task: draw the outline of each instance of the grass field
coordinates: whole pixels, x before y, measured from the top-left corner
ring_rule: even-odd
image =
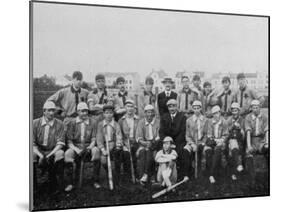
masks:
[[[102,188],[97,190],[93,187],[93,183],[91,179],[92,167],[90,163],[87,163],[85,169],[84,182],[81,189],[76,189],[69,193],[63,192],[58,193],[55,195],[50,195],[48,192],[48,186],[46,182],[46,175],[39,178],[39,186],[38,190],[35,194],[34,204],[36,210],[72,208],[83,207],[93,207],[115,205],[140,204],[179,201],[185,201],[211,199],[222,198],[247,197],[252,196],[264,196],[269,195],[269,182],[268,169],[265,163],[263,156],[257,156],[255,159],[257,172],[256,179],[256,183],[254,187],[249,185],[249,178],[247,173],[245,172],[238,176],[238,180],[235,182],[231,180],[227,169],[225,168],[220,169],[217,183],[214,185],[210,185],[207,177],[202,173],[198,180],[193,179],[187,183],[178,187],[175,192],[171,192],[156,199],[152,199],[153,194],[161,190],[159,186],[151,186],[144,187],[138,184],[132,184],[129,180],[123,179],[119,188],[115,188],[112,192],[108,188],[108,184],[105,171],[102,168],[101,177],[101,182]]]

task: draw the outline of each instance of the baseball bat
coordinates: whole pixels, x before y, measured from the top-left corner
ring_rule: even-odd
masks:
[[[195,141],[197,149],[196,148],[195,155],[195,179],[199,178],[198,177],[198,151],[197,142],[198,144],[197,140],[197,138]]]
[[[132,182],[135,184],[136,181],[134,169],[132,156],[131,149],[130,141],[128,138],[128,146],[130,158],[130,164],[131,170]]]
[[[154,199],[159,197],[165,194],[175,188],[188,180],[189,179],[183,179],[183,180],[169,187],[164,189],[157,193],[156,193],[151,197]]]
[[[112,169],[110,155],[109,144],[107,138],[106,140],[107,156],[108,173],[109,186],[110,190],[113,190],[114,186],[113,188],[113,182]]]

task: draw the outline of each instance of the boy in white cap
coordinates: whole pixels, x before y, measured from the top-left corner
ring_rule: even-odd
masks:
[[[228,130],[227,125],[225,120],[221,115],[220,111],[220,107],[216,105],[212,108],[212,112],[213,118],[208,121],[207,137],[205,149],[206,161],[206,168],[208,172],[209,176],[209,180],[212,184],[216,182],[215,177],[216,171],[221,161],[221,159],[222,153],[225,148],[225,143],[228,136]]]
[[[138,125],[139,119],[139,118],[135,113],[135,104],[133,100],[129,99],[125,101],[126,114],[117,122],[119,123],[122,134],[124,146],[123,148],[124,152],[122,153],[123,155],[123,162],[122,160],[124,172],[126,173],[128,177],[131,175],[130,159],[130,155],[131,153],[134,170],[134,173],[136,173],[136,166],[137,162],[136,157],[136,152],[138,148],[138,145],[136,141],[136,130]]]
[[[148,182],[154,173],[153,174],[154,162],[153,157],[156,153],[156,149],[158,145],[160,139],[159,136],[160,120],[155,116],[155,109],[152,105],[148,105],[144,107],[145,117],[139,121],[136,133],[136,140],[140,146],[137,152],[137,156],[139,160],[139,174],[141,178],[140,181],[143,184]]]
[[[168,136],[163,139],[163,146],[161,150],[157,152],[156,156],[155,157],[155,162],[159,164],[157,176],[157,181],[162,184],[161,185],[165,187],[169,187],[176,183],[177,181],[177,173],[176,164],[177,154],[175,150],[173,148],[173,140],[172,138]]]
[[[93,177],[94,185],[97,189],[101,186],[98,184],[99,179],[99,175],[95,171],[95,170],[100,168],[100,150],[96,147],[97,122],[93,119],[89,118],[88,111],[88,105],[84,102],[80,102],[77,107],[78,116],[70,122],[67,126],[67,131],[66,135],[68,147],[67,151],[65,153],[65,159],[67,175],[67,186],[64,191],[70,191],[74,188],[75,180],[77,179],[79,167],[81,165],[81,161],[89,158],[93,162],[94,168],[94,176]],[[77,167],[75,171],[75,167]]]
[[[63,165],[64,152],[62,149],[65,145],[65,139],[64,126],[62,122],[54,117],[56,107],[54,103],[48,100],[43,107],[43,117],[33,120],[33,155],[34,171],[33,169],[34,177],[34,185],[37,185],[36,167],[38,166],[43,168],[47,168],[49,176],[50,183],[49,187],[51,191],[55,190],[58,183],[61,189],[63,185]]]
[[[144,110],[145,106],[149,104],[154,106],[155,108],[156,102],[156,96],[153,92],[153,89],[154,81],[152,77],[148,76],[145,80],[145,85],[144,90],[139,93],[138,96],[138,102],[137,100],[138,106],[137,104],[138,110],[138,115],[140,118],[144,118],[145,116],[145,112]]]
[[[196,100],[198,100],[198,94],[195,92],[189,87],[190,83],[189,77],[185,74],[181,77],[182,88],[179,92],[177,98],[178,103],[179,107],[179,111],[180,111],[184,112],[187,117],[187,118],[191,116],[193,111],[192,108],[192,103]]]
[[[254,183],[255,177],[255,173],[253,161],[253,156],[256,154],[264,154],[267,160],[268,158],[269,150],[268,152],[269,145],[268,118],[265,114],[261,113],[260,108],[260,104],[259,100],[253,100],[251,103],[251,108],[252,112],[246,116],[245,121],[245,128],[247,145],[246,148],[246,166],[250,173],[253,181]]]
[[[242,160],[242,156],[244,148],[245,131],[244,130],[244,120],[240,115],[240,108],[239,103],[235,102],[231,104],[231,110],[232,116],[229,117],[227,121],[228,131],[229,129],[229,135],[226,144],[226,153],[228,157],[230,154],[230,160],[228,161],[231,169],[231,176],[232,180],[236,180],[237,179],[236,174],[242,171],[243,171]]]
[[[188,170],[192,169],[191,168],[192,160],[192,154],[195,152],[199,153],[198,154],[198,169],[201,170],[201,161],[203,150],[207,137],[207,119],[206,117],[202,115],[202,105],[200,101],[197,100],[193,102],[192,107],[194,113],[191,117],[187,119],[186,124],[186,133],[185,137],[187,143],[184,148],[189,151],[187,153],[188,156],[186,161],[187,163]]]
[[[123,153],[122,155],[124,145],[122,136],[122,132],[120,128],[120,126],[114,119],[114,106],[110,105],[104,105],[103,108],[103,113],[104,119],[98,123],[97,132],[97,143],[98,147],[101,151],[101,163],[106,170],[107,170],[107,157],[109,153],[110,155],[110,159],[113,160],[114,158],[115,169],[116,173],[115,178],[116,176],[116,183],[119,183],[120,178],[121,168],[122,159]],[[109,149],[107,149],[107,145],[106,144],[108,141],[108,145]]]

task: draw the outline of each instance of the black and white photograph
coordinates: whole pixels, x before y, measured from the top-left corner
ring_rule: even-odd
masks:
[[[270,196],[270,181],[269,160],[270,146],[269,125],[270,121],[269,86],[269,16],[244,14],[178,10],[168,9],[37,1],[29,1],[30,24],[30,59],[30,126],[31,130],[29,143],[30,193],[30,209],[34,211],[100,207],[219,199]]]

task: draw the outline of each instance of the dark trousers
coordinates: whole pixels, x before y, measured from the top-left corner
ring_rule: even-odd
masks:
[[[183,149],[178,149],[176,150],[178,154],[178,168],[179,178],[181,178],[185,176],[189,176],[190,170],[189,172],[190,164],[190,154],[188,150],[181,148]]]
[[[195,160],[195,154],[197,153],[193,152],[185,151],[186,159],[186,168],[188,171],[186,176],[191,177],[192,169],[192,161]],[[198,157],[197,165],[198,169],[198,173],[199,172],[201,171],[201,167],[202,155],[204,146],[202,145],[198,145],[197,151]]]
[[[65,163],[65,180],[67,185],[71,184],[74,185],[78,182],[79,172],[81,165],[82,160],[84,160],[84,162],[90,161],[91,156],[88,152],[87,154],[81,157],[77,155],[76,154],[74,162],[69,162]],[[96,160],[92,162],[93,164],[93,181],[95,182],[99,182],[99,177],[101,164],[100,160]]]
[[[218,173],[216,173],[217,169],[219,166],[221,162],[222,152],[222,147],[220,146],[216,146],[209,149],[206,149],[205,153],[206,157],[206,169],[209,176],[214,176]]]
[[[64,162],[62,159],[58,161],[55,162],[53,157],[49,161],[44,163],[45,164],[39,165],[37,161],[33,165],[33,175],[34,189],[37,189],[38,185],[37,177],[37,169],[40,168],[43,172],[47,171],[48,173],[48,178],[49,190],[52,191],[57,190],[57,187],[59,190],[63,189],[63,185],[64,177],[63,175],[64,171]]]
[[[143,149],[139,151],[139,175],[140,177],[146,174],[150,177],[153,175],[153,166],[154,168],[153,152],[149,149]]]

